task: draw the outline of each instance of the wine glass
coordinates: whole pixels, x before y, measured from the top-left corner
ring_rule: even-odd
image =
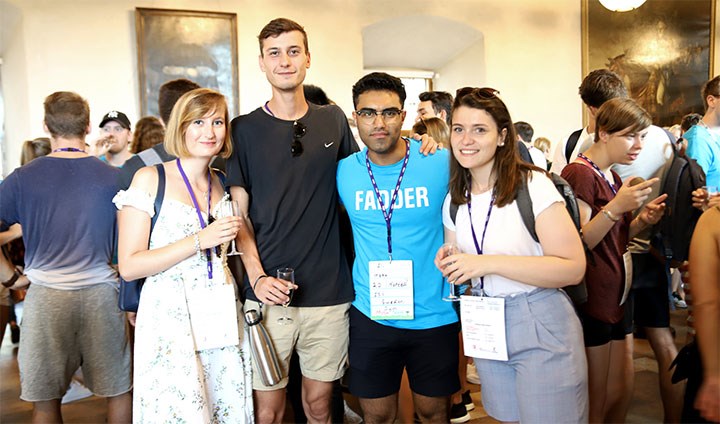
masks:
[[[289,299],[287,302],[282,304],[283,310],[283,316],[278,319],[278,323],[281,325],[286,325],[290,324],[293,320],[287,314],[287,309],[291,303],[294,292],[294,286],[295,282],[294,277],[294,268],[282,268],[277,270],[276,275],[278,279],[288,282],[289,294],[288,292]]]
[[[452,255],[460,253],[458,246],[454,243],[444,243],[440,248],[442,252],[442,259]],[[454,302],[460,301],[460,297],[456,295],[456,287],[453,281],[446,278],[449,285],[449,294],[441,299],[445,301]]]
[[[241,216],[238,202],[235,200],[229,200],[222,203],[222,213],[224,217],[231,216]],[[242,255],[242,252],[237,251],[236,246],[236,240],[237,239],[233,238],[230,243],[230,250],[231,251],[227,252],[227,256]]]

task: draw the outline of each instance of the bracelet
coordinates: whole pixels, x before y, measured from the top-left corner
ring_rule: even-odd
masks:
[[[615,215],[607,209],[603,208],[601,211],[607,218],[614,222],[618,222],[620,219],[621,218]]]
[[[253,292],[255,292],[256,287],[259,281],[263,278],[267,278],[268,276],[264,274],[263,274],[259,276],[258,276],[255,281],[252,288],[253,288]]]
[[[194,249],[198,255],[202,257],[201,253],[200,242],[199,233],[195,233],[194,236]]]
[[[10,279],[4,282],[0,283],[3,287],[9,288],[13,286],[20,277],[23,274],[15,267],[13,275]]]

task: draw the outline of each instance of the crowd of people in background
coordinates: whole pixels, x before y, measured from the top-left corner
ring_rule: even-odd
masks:
[[[720,76],[703,86],[704,115],[692,114],[668,130],[654,125],[650,114],[629,97],[622,79],[607,69],[592,70],[582,81],[578,92],[589,113],[588,124],[557,144],[535,134],[531,123],[514,120],[498,89],[466,86],[453,93],[430,91],[421,94],[413,130],[404,132],[406,91],[401,79],[381,71],[364,75],[348,90],[354,109],[349,117],[318,87],[303,85],[310,62],[308,36],[299,23],[280,17],[269,22],[258,35],[261,67],[273,91],[270,98],[251,113],[232,118],[223,95],[186,79],[170,80],[159,89],[159,117],[144,116],[133,125],[127,114],[115,109],[102,116],[98,140],[85,140],[91,131],[89,103],[77,93],[61,90],[44,99],[44,126],[49,136],[24,142],[21,165],[0,184],[0,342],[9,326],[12,344],[19,341],[20,399],[33,403],[33,423],[62,422],[62,399],[73,385],[107,399],[107,422],[188,422],[277,423],[283,421],[288,397],[298,422],[467,422],[474,407],[468,383],[482,384],[482,406],[494,419],[505,422],[625,422],[632,396],[634,332],[642,330],[656,356],[664,422],[720,422],[720,192]],[[245,313],[259,312],[282,376],[269,382],[252,348]],[[671,308],[692,306],[697,340],[678,354],[670,324]],[[692,220],[684,246],[669,248],[665,221],[683,208]],[[118,284],[145,278],[137,312],[118,309]],[[679,170],[696,170],[681,196],[666,189]],[[682,366],[692,369],[687,385],[674,381],[672,365],[691,354]],[[361,419],[343,403],[343,389],[359,399]],[[679,270],[688,268],[693,301],[685,298]],[[12,305],[23,302],[21,323]]]

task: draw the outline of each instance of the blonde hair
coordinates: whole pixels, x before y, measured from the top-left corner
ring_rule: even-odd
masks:
[[[551,143],[552,144],[550,140],[544,137],[537,137],[534,142],[534,146],[541,151],[546,155],[548,155],[550,151],[551,147]]]
[[[436,117],[432,117],[428,118],[425,118],[418,122],[413,127],[414,131],[421,135],[427,134],[434,139],[437,143],[441,143],[446,146],[450,146],[450,131],[448,126],[443,119]]]
[[[179,99],[173,109],[166,130],[164,141],[164,147],[169,154],[180,158],[191,156],[185,142],[186,130],[192,121],[202,118],[214,112],[222,110],[224,115],[226,134],[222,148],[218,155],[224,158],[229,158],[232,152],[232,143],[230,135],[230,124],[225,97],[216,91],[205,88],[200,88],[188,92]]]

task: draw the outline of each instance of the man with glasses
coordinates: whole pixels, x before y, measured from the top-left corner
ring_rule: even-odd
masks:
[[[99,155],[99,159],[115,167],[122,167],[129,158],[133,156],[128,147],[129,143],[132,139],[131,123],[127,116],[121,112],[113,110],[107,113],[101,121],[100,125],[102,136],[96,143],[96,151],[104,152]]]
[[[436,252],[443,243],[442,206],[447,190],[449,174],[448,150],[426,157],[420,153],[420,143],[399,136],[406,113],[403,109],[406,93],[401,80],[385,73],[372,73],[360,79],[353,87],[354,115],[362,141],[368,148],[340,161],[337,174],[338,192],[352,223],[356,256],[353,268],[355,299],[350,310],[349,385],[351,393],[359,397],[366,423],[394,422],[397,414],[398,396],[403,369],[407,370],[417,413],[422,422],[449,422],[450,395],[459,390],[458,367],[458,318],[451,302],[442,301],[443,278],[433,263]]]
[[[350,272],[340,239],[335,181],[337,161],[358,150],[344,113],[336,106],[316,106],[305,101],[302,84],[310,61],[306,31],[297,23],[281,17],[270,22],[259,32],[260,66],[272,87],[272,98],[250,114],[236,117],[232,122],[233,156],[227,161],[228,181],[233,199],[238,200],[248,222],[239,236],[246,273],[244,288],[245,309],[261,309],[285,376],[276,386],[264,386],[255,363],[253,385],[256,401],[256,418],[258,423],[280,422],[284,415],[288,365],[293,349],[298,351],[303,377],[303,401],[305,413],[310,422],[330,422],[330,399],[333,382],[343,376],[347,355],[348,325],[348,307],[354,296]],[[293,322],[279,326],[278,317],[282,315],[282,304],[290,301],[288,283],[275,277],[278,268],[294,267],[297,287],[287,311]]]
[[[706,186],[720,187],[720,76],[717,76],[704,84],[702,91],[703,100],[706,111],[701,121],[696,125],[690,128],[683,136],[688,141],[687,155],[696,160],[706,173]]]

